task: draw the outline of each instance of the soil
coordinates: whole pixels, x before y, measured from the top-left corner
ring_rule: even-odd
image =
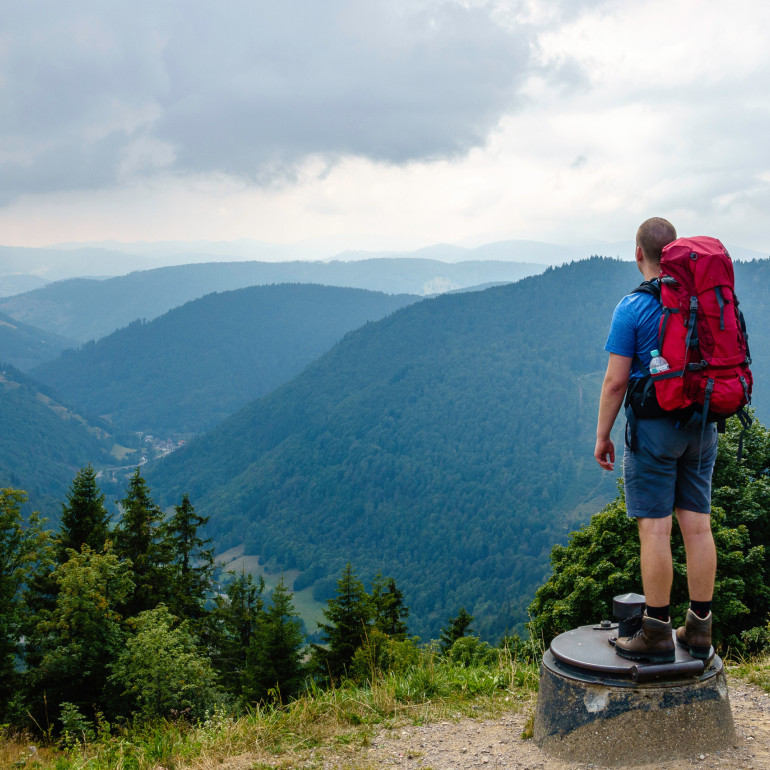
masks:
[[[601,766],[588,763],[565,763],[545,755],[532,740],[520,738],[531,710],[525,709],[516,713],[506,713],[494,719],[480,721],[468,718],[420,726],[408,726],[378,734],[368,748],[360,748],[346,755],[327,756],[321,765],[324,769],[369,770],[375,768],[403,768],[429,770],[459,770],[478,767],[495,770],[601,770]],[[729,686],[729,696],[737,737],[736,745],[724,750],[666,762],[636,766],[637,770],[679,770],[683,768],[722,768],[752,770],[770,770],[770,695],[761,689],[732,680]]]

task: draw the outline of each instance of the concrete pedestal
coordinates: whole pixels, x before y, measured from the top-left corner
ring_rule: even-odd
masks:
[[[617,635],[617,627],[584,626],[557,637],[543,659],[533,738],[545,752],[568,761],[629,766],[669,759],[690,757],[735,745],[735,735],[722,660],[716,655],[704,665],[678,647],[676,663],[663,666],[652,666],[627,660],[617,656],[608,639]]]

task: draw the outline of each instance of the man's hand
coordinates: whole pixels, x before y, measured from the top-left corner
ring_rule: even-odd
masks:
[[[597,440],[594,455],[601,468],[610,471],[614,470],[615,450],[614,444],[610,438],[610,433],[624,400],[626,388],[629,380],[632,358],[611,353],[601,391],[597,429]]]
[[[610,471],[614,470],[615,451],[614,442],[610,439],[597,439],[594,455],[600,466],[604,469]]]

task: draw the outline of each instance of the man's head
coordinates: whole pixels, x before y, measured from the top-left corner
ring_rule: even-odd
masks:
[[[642,256],[652,267],[659,267],[663,248],[676,239],[677,235],[674,226],[664,218],[653,217],[642,223],[638,229],[636,237],[636,253],[637,263]]]

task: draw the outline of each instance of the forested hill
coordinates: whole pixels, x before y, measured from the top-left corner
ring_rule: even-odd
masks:
[[[414,301],[419,297],[324,286],[294,284],[252,287],[205,296],[173,310],[149,323],[138,321],[102,339],[86,345],[36,369],[35,376],[90,413],[102,415],[125,428],[167,437],[194,434],[207,430],[254,399],[288,381],[350,331]]]
[[[318,578],[320,595],[329,589],[344,563],[351,560],[363,574],[391,573],[406,593],[416,632],[433,636],[449,615],[463,605],[476,616],[479,630],[492,635],[523,619],[523,608],[546,574],[549,550],[582,515],[583,520],[616,491],[613,478],[604,477],[592,458],[596,397],[605,360],[602,346],[608,320],[620,294],[637,282],[633,264],[595,259],[503,287],[425,300],[354,332],[292,382],[251,405],[150,472],[150,485],[171,500],[188,491],[197,508],[211,517],[220,549],[246,540],[248,550],[283,566],[309,570],[299,580]]]
[[[245,540],[248,550],[279,566],[302,568],[297,588],[314,581],[322,599],[348,560],[363,574],[393,574],[412,608],[411,629],[426,637],[436,636],[442,623],[462,605],[477,617],[475,628],[490,638],[525,618],[523,610],[547,572],[549,548],[616,494],[614,476],[602,473],[592,458],[599,387],[607,361],[603,348],[612,311],[619,298],[641,280],[634,264],[594,257],[508,286],[426,300],[352,333],[290,383],[246,408],[149,472],[150,484],[171,501],[188,491],[198,510],[212,517],[212,531],[221,549]],[[755,357],[767,361],[767,297],[758,305],[760,281],[766,288],[767,260],[741,269],[744,307],[754,327]]]
[[[63,403],[51,392],[9,365],[0,363],[0,488],[9,487],[25,490],[29,496],[30,508],[38,510],[53,522],[57,520],[67,491],[77,470],[91,462],[98,467],[109,467],[121,464],[113,452],[120,457],[122,452],[114,437],[101,425],[94,424]],[[110,488],[108,479],[100,479],[104,489],[109,495],[122,490]],[[138,462],[138,455],[134,454],[134,462]]]
[[[0,312],[0,361],[8,363],[24,371],[28,371],[38,364],[56,357],[65,349],[75,344],[73,340],[67,339],[41,330],[15,320],[4,313]]]
[[[102,337],[138,319],[150,320],[175,307],[214,291],[225,291],[248,286],[281,283],[312,283],[366,289],[391,293],[408,293],[424,295],[491,282],[513,281],[543,271],[543,265],[498,261],[480,261],[449,263],[428,259],[380,258],[355,261],[266,263],[262,262],[206,263],[151,269],[105,280],[75,279],[60,281],[33,291],[0,300],[0,310],[16,319],[48,331],[84,342]]]

